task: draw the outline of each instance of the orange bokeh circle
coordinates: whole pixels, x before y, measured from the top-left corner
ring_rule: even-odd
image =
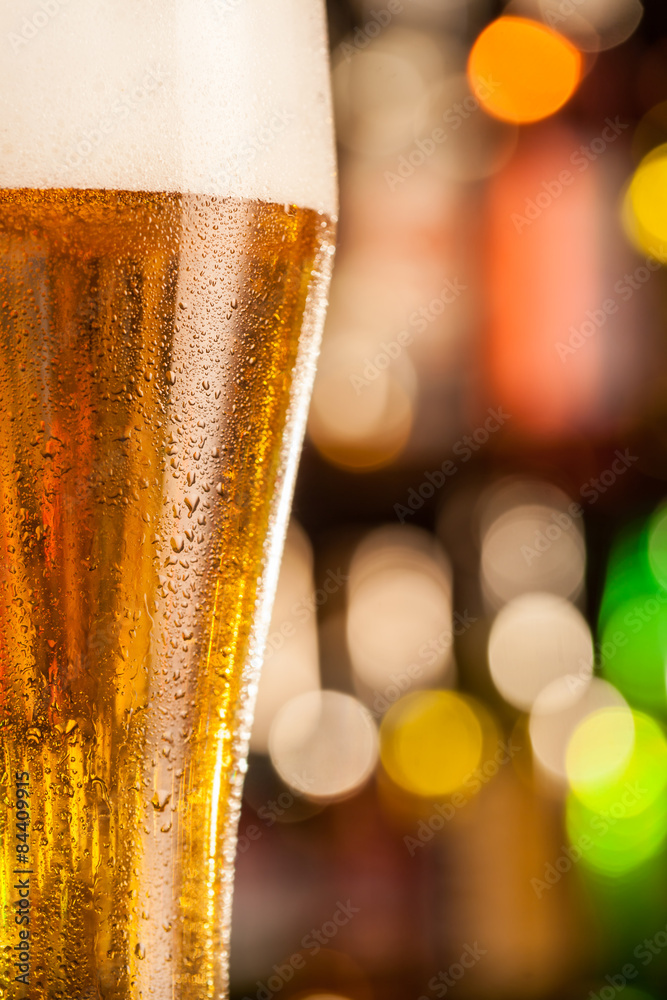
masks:
[[[494,21],[483,30],[473,45],[468,62],[468,75],[471,88],[485,111],[497,118],[514,123],[530,123],[545,118],[554,113],[567,102],[578,86],[582,71],[582,58],[579,52],[567,39],[538,22],[511,16],[504,16]]]

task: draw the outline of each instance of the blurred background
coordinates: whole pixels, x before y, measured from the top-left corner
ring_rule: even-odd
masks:
[[[657,1000],[667,994],[667,367],[665,363],[667,228],[667,10],[661,0],[371,0],[329,0],[330,38],[340,177],[339,248],[323,347],[260,691],[240,828],[232,939],[232,997],[262,1000],[430,1000],[441,997]]]

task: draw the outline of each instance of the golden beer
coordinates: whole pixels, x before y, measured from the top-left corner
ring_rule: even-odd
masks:
[[[313,209],[232,197],[118,190],[17,188],[0,190],[0,852],[0,997],[75,1000],[195,1000],[225,996],[234,845],[253,694],[304,422],[335,236],[330,217]]]

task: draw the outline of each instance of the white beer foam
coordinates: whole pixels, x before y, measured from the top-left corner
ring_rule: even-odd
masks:
[[[323,5],[319,0],[16,0],[0,4],[0,188],[98,188],[198,193],[287,202],[335,214],[337,205],[327,44]]]

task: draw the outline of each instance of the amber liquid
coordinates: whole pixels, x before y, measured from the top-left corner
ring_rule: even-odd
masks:
[[[135,192],[3,190],[0,194],[0,845],[0,998],[195,1000],[225,996],[235,833],[252,700],[301,439],[331,262],[334,226],[324,215],[297,207],[199,196]]]

